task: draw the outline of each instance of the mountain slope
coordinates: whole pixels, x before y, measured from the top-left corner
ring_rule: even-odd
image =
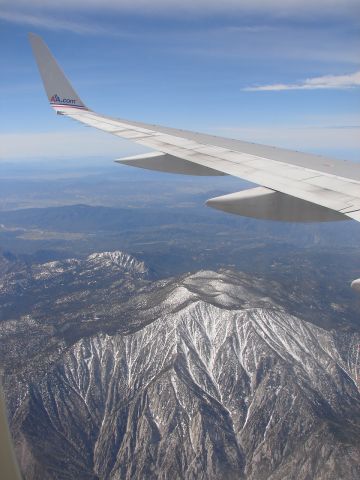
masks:
[[[103,303],[104,287],[95,283],[90,298],[82,302],[78,315],[80,326],[94,318],[91,330],[82,330],[81,338],[58,335],[52,351],[39,357],[40,370],[21,364],[9,371],[7,389],[13,412],[12,423],[18,452],[26,479],[211,479],[315,479],[320,480],[351,479],[359,477],[360,399],[357,380],[359,334],[329,332],[288,314],[286,296],[281,303],[277,292],[276,301],[264,295],[265,287],[259,280],[230,271],[214,272],[204,271],[174,279],[150,283],[143,280],[145,267],[112,271],[115,260],[107,253],[78,264],[73,286],[79,297],[99,268],[111,293]],[[51,281],[65,272],[47,264],[36,268],[41,280],[50,274]],[[39,356],[36,342],[32,337],[28,354],[35,359]],[[53,320],[49,312],[42,316],[42,334]],[[103,306],[103,317],[93,313],[99,300],[102,306],[108,305],[108,318]],[[43,304],[39,302],[31,310],[34,325]],[[17,321],[13,319],[3,322],[2,333]],[[69,292],[61,298],[66,311],[66,299],[72,298]],[[115,295],[126,284],[127,295]],[[10,394],[15,384],[19,395]],[[135,263],[127,258],[126,265],[131,266]],[[75,279],[86,278],[81,285]]]

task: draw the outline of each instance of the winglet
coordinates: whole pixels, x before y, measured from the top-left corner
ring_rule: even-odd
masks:
[[[65,111],[69,109],[87,109],[87,108],[75,91],[43,40],[37,35],[33,33],[29,33],[29,38],[33,51],[42,79],[47,96],[52,107],[58,112]]]

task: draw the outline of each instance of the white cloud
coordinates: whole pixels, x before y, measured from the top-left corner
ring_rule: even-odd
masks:
[[[328,75],[306,79],[303,82],[291,84],[274,84],[248,87],[244,88],[245,91],[273,91],[296,90],[304,90],[327,89],[346,89],[360,86],[360,71],[358,71],[350,74],[340,75]]]

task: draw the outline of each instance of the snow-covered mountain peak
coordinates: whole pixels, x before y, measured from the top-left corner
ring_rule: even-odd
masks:
[[[136,272],[140,274],[145,274],[148,270],[143,262],[136,259],[130,255],[121,251],[94,253],[88,256],[86,260],[86,263],[93,266],[95,268],[103,268],[125,270],[125,271]]]
[[[167,294],[163,296],[164,305],[171,306],[178,310],[188,303],[200,300],[218,307],[225,310],[255,308],[274,308],[281,309],[282,307],[263,293],[264,289],[262,284],[257,282],[254,278],[252,283],[247,275],[224,270],[219,272],[208,270],[204,270],[194,273],[190,273],[172,281],[164,282],[163,289]]]
[[[162,302],[162,314],[147,325],[130,334],[101,334],[82,339],[65,353],[62,364],[36,385],[23,428],[32,425],[40,404],[47,413],[46,419],[59,435],[59,440],[79,438],[83,444],[93,446],[93,457],[89,460],[83,456],[78,461],[100,478],[114,479],[127,478],[141,479],[174,478],[213,480],[220,478],[244,478],[248,480],[285,479],[290,468],[294,478],[328,480],[327,471],[317,475],[317,463],[332,461],[338,478],[350,479],[356,468],[356,450],[353,439],[346,447],[331,431],[352,413],[359,412],[357,401],[359,394],[353,381],[342,363],[333,334],[298,319],[275,307],[265,308],[226,309],[196,298],[184,286],[176,289],[182,296],[181,308],[174,310],[172,301]],[[345,470],[337,470],[345,454],[349,464]],[[77,459],[84,446],[76,454],[67,448],[68,457]],[[355,424],[348,428],[357,432]],[[74,418],[75,408],[80,414]],[[305,457],[302,449],[308,447]]]

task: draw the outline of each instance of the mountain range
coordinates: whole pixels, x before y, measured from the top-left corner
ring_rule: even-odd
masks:
[[[12,431],[19,461],[25,480],[75,479],[145,479],[350,480],[360,477],[360,425],[359,332],[353,328],[321,328],[322,304],[317,298],[306,298],[313,309],[306,319],[296,311],[305,298],[278,283],[233,269],[203,270],[165,279],[154,279],[144,263],[120,250],[38,264],[29,264],[8,256],[0,260],[0,357]]]

